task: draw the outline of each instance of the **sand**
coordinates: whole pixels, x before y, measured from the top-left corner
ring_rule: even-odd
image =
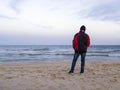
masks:
[[[79,62],[77,62],[75,73],[71,75],[69,74],[68,73],[69,70],[71,65],[71,62],[33,62],[25,63],[27,62],[17,63],[0,63],[0,90],[120,90],[120,62],[110,62],[106,61],[102,62],[98,61],[92,62],[88,61],[90,62],[86,62],[86,64],[85,73],[81,75],[79,74],[80,68]]]

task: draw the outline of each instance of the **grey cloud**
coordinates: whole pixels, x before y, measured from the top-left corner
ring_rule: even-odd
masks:
[[[12,0],[9,5],[9,7],[17,13],[20,13],[20,8],[19,7],[22,1],[23,3],[23,0],[22,0]]]
[[[82,16],[86,18],[99,19],[103,20],[107,20],[120,21],[120,8],[119,10],[120,1],[118,0],[114,0],[111,2],[99,4],[99,1],[97,5],[94,4],[93,6],[88,8],[84,10],[81,10],[83,11],[78,13],[82,13]]]
[[[3,15],[0,15],[0,18],[5,19],[10,19],[8,20],[17,19],[15,17],[11,17]]]
[[[51,26],[42,25],[38,24],[33,24],[34,26],[40,28],[41,30],[48,29],[53,29],[53,27]]]

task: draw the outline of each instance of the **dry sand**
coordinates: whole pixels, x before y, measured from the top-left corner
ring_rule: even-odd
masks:
[[[69,75],[68,72],[70,68],[71,64],[71,62],[37,62],[35,63],[31,62],[29,63],[1,63],[0,66],[0,90],[120,90],[120,62],[86,62],[86,64],[85,73],[81,75],[79,74],[80,68],[79,62],[77,62],[77,63],[74,75]]]

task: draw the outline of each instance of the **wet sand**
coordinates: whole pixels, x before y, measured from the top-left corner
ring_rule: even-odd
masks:
[[[9,63],[0,63],[0,90],[120,90],[120,62],[106,62],[98,61],[93,62],[88,61],[90,62],[86,62],[85,73],[81,75],[79,74],[80,68],[80,64],[78,61],[75,69],[75,73],[71,75],[69,74],[68,73],[69,70],[71,65],[71,62],[31,62]]]

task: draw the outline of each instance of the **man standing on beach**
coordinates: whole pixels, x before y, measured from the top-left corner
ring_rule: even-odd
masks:
[[[85,58],[87,50],[87,48],[88,48],[90,44],[90,40],[89,35],[88,36],[85,32],[86,28],[83,24],[80,28],[80,31],[76,34],[75,35],[73,41],[73,46],[75,53],[74,52],[74,57],[72,62],[71,69],[69,72],[69,74],[74,73],[74,69],[76,64],[77,58],[78,60],[79,55],[81,55],[81,69],[80,74],[84,73],[85,62]]]

